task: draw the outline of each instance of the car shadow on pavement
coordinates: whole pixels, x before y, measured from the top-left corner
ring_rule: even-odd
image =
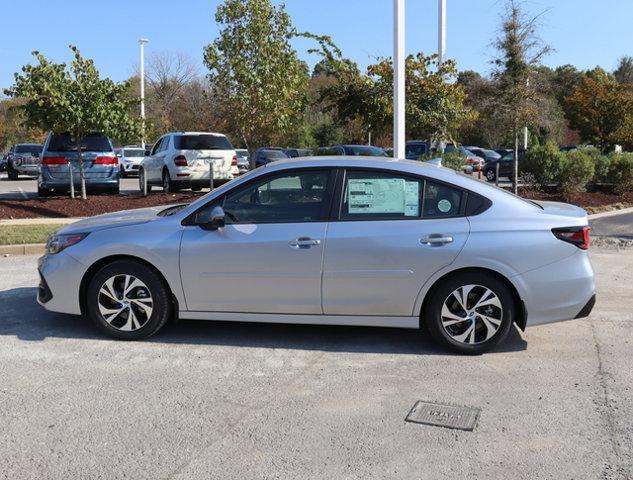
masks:
[[[304,325],[211,321],[181,320],[167,325],[156,335],[145,341],[154,343],[208,345],[260,348],[274,348],[339,352],[401,354],[445,355],[450,354],[435,345],[431,340],[415,330],[390,328]],[[97,330],[88,319],[78,316],[53,313],[45,310],[34,301],[38,290],[30,287],[0,291],[0,305],[4,306],[0,312],[0,336],[14,336],[23,341],[40,341],[50,338],[62,338],[111,341]],[[521,351],[527,349],[527,343],[514,327],[505,341],[495,349],[492,353]]]

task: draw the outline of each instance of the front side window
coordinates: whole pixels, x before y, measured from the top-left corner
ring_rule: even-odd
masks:
[[[329,170],[309,170],[297,172],[287,173],[252,182],[247,186],[228,193],[225,197],[223,203],[227,224],[288,223],[317,222],[326,221],[329,210],[329,191],[328,186],[331,174]],[[209,206],[199,212],[196,216],[196,223],[204,223],[213,206]]]
[[[164,140],[164,138],[162,138],[158,140],[158,141],[154,146],[151,152],[151,155],[153,155],[160,151],[161,145]]]

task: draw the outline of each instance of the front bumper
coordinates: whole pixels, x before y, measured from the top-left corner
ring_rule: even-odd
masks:
[[[13,168],[18,174],[25,175],[34,176],[38,176],[40,170],[40,166],[38,165],[15,165],[14,163]]]
[[[85,266],[63,251],[53,255],[43,255],[38,261],[38,270],[41,278],[37,299],[38,303],[47,310],[55,312],[71,314],[81,314],[79,296],[81,281],[86,270]]]
[[[121,163],[121,167],[124,172],[129,175],[137,175],[139,174],[140,164],[125,163]]]

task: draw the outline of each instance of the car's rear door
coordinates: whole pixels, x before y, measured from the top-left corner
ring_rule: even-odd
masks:
[[[411,316],[417,295],[428,278],[454,260],[464,245],[469,233],[469,223],[463,214],[466,193],[449,185],[395,172],[351,169],[347,171],[339,186],[340,196],[340,215],[329,224],[323,268],[323,308],[326,315],[358,315]]]
[[[210,203],[193,216],[190,226],[186,226],[182,239],[180,257],[181,275],[188,311],[303,314],[322,314],[321,299],[321,281],[323,253],[333,187],[333,170],[320,168],[288,170],[259,177],[230,191],[217,202]],[[213,231],[205,230],[194,224],[205,223],[212,208],[220,203],[223,207],[226,215],[226,227]]]

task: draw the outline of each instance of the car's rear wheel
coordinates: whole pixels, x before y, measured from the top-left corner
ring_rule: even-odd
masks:
[[[434,288],[425,309],[423,319],[424,325],[434,339],[441,345],[455,352],[465,354],[480,354],[488,351],[505,339],[511,329],[515,308],[513,295],[505,283],[493,275],[483,272],[464,272],[447,278]]]
[[[169,171],[165,170],[163,174],[163,191],[167,193],[171,193],[175,191],[175,186],[173,182],[169,173]]]
[[[141,193],[145,193],[144,192],[145,174],[144,169],[140,169],[139,172],[139,189]],[[147,187],[147,193],[150,193],[152,189],[152,186],[148,184]]]
[[[139,262],[127,260],[118,260],[100,269],[91,280],[86,292],[86,303],[89,316],[99,329],[114,338],[126,340],[139,340],[153,335],[166,323],[172,313],[171,294],[164,280],[151,268]]]

